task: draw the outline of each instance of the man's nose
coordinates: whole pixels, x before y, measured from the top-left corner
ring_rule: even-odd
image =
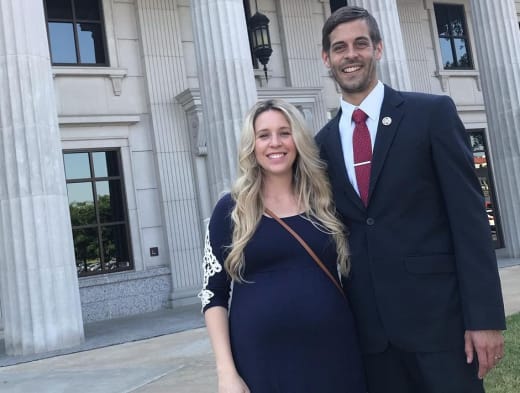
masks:
[[[347,47],[344,52],[344,57],[347,58],[353,58],[357,56],[358,54],[358,52],[355,47]]]

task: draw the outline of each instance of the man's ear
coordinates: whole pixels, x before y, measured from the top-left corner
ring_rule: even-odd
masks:
[[[383,48],[383,44],[381,40],[375,47],[375,56],[378,61],[382,58]]]
[[[322,50],[322,58],[323,62],[327,68],[330,68],[330,64],[329,57],[328,53],[324,50]]]

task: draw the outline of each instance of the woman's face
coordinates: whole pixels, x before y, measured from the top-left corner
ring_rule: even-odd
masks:
[[[283,113],[277,110],[272,109],[261,113],[256,119],[254,123],[255,141],[255,146],[254,151],[257,162],[263,170],[264,176],[292,176],[292,168],[297,156],[296,146],[295,145],[290,124]]]

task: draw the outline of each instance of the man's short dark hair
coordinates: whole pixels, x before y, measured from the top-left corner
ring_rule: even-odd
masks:
[[[322,30],[322,49],[327,52],[330,50],[331,43],[330,40],[330,34],[338,25],[360,19],[365,20],[369,28],[369,34],[371,39],[374,44],[377,44],[382,41],[380,31],[376,20],[366,9],[354,6],[347,6],[337,9],[326,21]]]

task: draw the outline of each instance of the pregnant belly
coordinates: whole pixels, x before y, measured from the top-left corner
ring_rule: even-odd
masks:
[[[280,341],[284,342],[310,339],[318,333],[322,336],[327,334],[334,335],[339,331],[352,328],[352,316],[347,304],[329,278],[318,268],[311,267],[306,269],[275,271],[271,271],[257,274],[250,278],[252,282],[235,285],[233,292],[230,313],[230,328],[232,337],[239,337],[248,336],[247,340],[254,340],[257,344],[266,343],[273,345],[273,341]]]

